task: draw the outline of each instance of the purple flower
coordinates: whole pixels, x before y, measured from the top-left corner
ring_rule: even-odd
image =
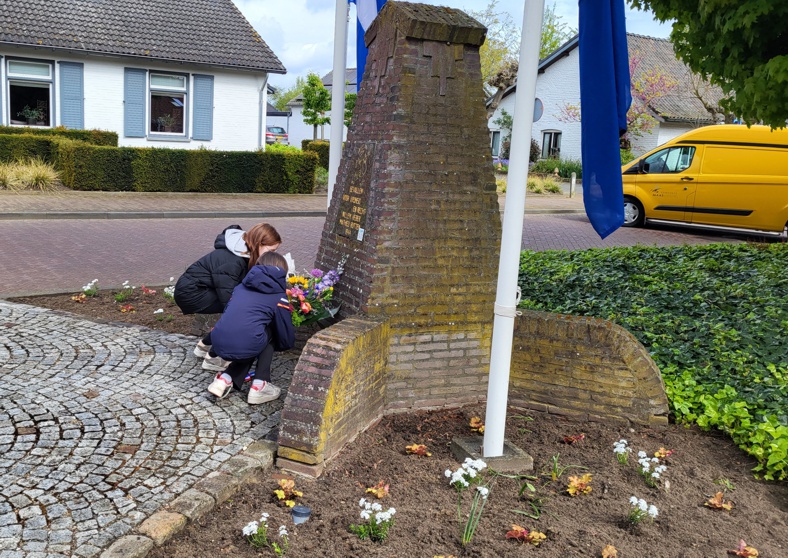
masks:
[[[319,269],[314,269],[310,271],[310,275],[316,279],[320,279],[323,275],[323,271]]]

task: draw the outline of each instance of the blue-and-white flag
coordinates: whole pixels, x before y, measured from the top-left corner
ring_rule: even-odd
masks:
[[[351,3],[355,3],[357,12],[357,36],[356,41],[357,63],[357,90],[360,85],[363,77],[367,55],[367,49],[364,40],[364,34],[387,0],[347,0]]]
[[[624,216],[619,137],[627,131],[626,115],[631,103],[629,64],[626,33],[624,0],[579,0],[579,44],[583,189],[583,195],[586,212],[592,225],[602,239],[623,225]]]

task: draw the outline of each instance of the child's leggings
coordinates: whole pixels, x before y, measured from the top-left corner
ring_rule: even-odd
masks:
[[[271,367],[274,351],[273,344],[269,343],[257,357],[254,379],[269,382],[271,375]],[[235,388],[239,390],[242,388],[244,381],[254,362],[255,358],[236,360],[231,363],[225,371],[231,376]]]

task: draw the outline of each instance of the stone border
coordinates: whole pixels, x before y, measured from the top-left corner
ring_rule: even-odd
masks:
[[[251,444],[239,455],[222,464],[219,471],[215,471],[200,481],[169,504],[166,508],[155,513],[137,527],[138,534],[127,535],[117,540],[101,554],[99,558],[143,558],[156,546],[162,545],[185,528],[189,522],[193,522],[202,517],[227,500],[257,471],[269,469],[273,464],[273,457],[276,451],[276,443],[261,440]]]

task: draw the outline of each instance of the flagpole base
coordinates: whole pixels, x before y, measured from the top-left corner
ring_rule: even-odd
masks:
[[[504,439],[503,455],[492,457],[483,457],[483,438],[479,436],[454,438],[451,443],[451,451],[457,461],[462,462],[468,457],[475,459],[482,459],[488,467],[498,472],[521,473],[533,471],[533,457],[520,448]]]

